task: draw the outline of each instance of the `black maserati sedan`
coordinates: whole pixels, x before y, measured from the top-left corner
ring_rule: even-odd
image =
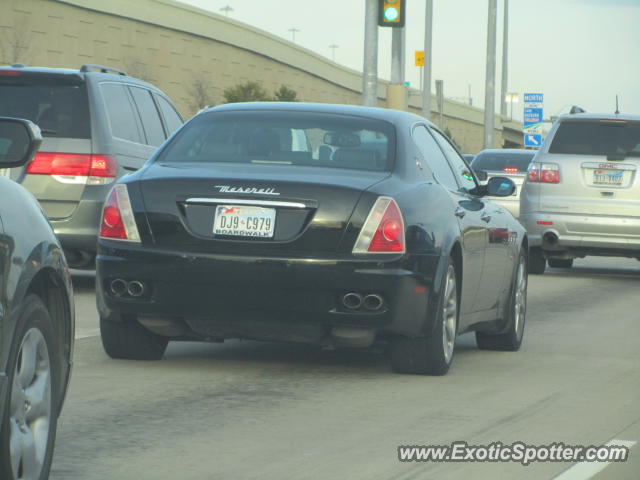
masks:
[[[53,453],[57,421],[65,397],[71,369],[74,333],[74,305],[71,280],[62,249],[46,217],[32,194],[6,176],[6,169],[23,165],[33,158],[42,140],[39,128],[27,120],[0,117],[0,479],[48,479]]]
[[[489,199],[513,194],[514,184],[510,179],[495,177],[486,185],[479,185],[471,169],[445,135],[422,117],[400,111],[352,106],[293,103],[243,103],[215,107],[198,114],[165,142],[142,169],[118,181],[104,205],[97,260],[97,298],[103,346],[111,358],[160,359],[169,340],[198,340],[218,342],[231,338],[300,342],[331,347],[365,347],[385,341],[395,372],[443,375],[450,369],[456,335],[474,330],[480,349],[517,350],[522,342],[527,294],[527,239],[525,231],[510,213]]]

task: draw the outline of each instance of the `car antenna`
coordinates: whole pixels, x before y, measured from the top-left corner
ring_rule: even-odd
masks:
[[[615,113],[616,115],[620,114],[619,107],[618,99],[618,95],[616,93],[616,108]]]

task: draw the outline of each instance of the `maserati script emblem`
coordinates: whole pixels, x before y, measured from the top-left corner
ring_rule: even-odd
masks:
[[[215,188],[219,189],[219,193],[232,193],[249,194],[272,195],[278,196],[280,193],[275,191],[275,188],[271,188],[239,187],[233,187],[226,185],[216,185]]]

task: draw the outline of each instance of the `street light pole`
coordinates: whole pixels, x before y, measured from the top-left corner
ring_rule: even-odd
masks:
[[[330,47],[328,48],[332,49],[332,61],[335,62],[335,50],[340,46],[336,44],[332,44],[328,46]]]
[[[424,51],[425,59],[423,70],[424,70],[424,76],[421,87],[422,89],[422,116],[431,121],[431,91],[432,69],[432,58],[433,54],[432,49],[432,34],[433,12],[433,0],[426,0],[425,15]]]
[[[509,20],[508,11],[509,0],[504,0],[503,36],[502,61],[501,95],[501,108],[500,112],[503,117],[506,116],[506,96],[508,88],[508,24]]]
[[[294,27],[291,28],[287,30],[292,33],[292,43],[295,43],[295,36],[296,32],[298,32],[302,31]]]
[[[496,57],[496,28],[497,6],[497,0],[488,0],[488,18],[487,41],[486,77],[485,86],[485,100],[484,123],[484,149],[493,148],[494,144],[495,97],[495,79]]]

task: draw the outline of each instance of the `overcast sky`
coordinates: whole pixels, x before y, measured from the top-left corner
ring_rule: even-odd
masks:
[[[615,94],[619,95],[621,112],[640,114],[640,0],[510,0],[508,91],[521,93],[526,92],[545,93],[545,117],[565,112],[575,103],[592,112],[613,112],[615,105]],[[181,0],[186,3],[218,13],[226,5],[232,7],[229,17],[291,40],[290,28],[297,27],[296,43],[329,58],[333,55],[328,45],[336,44],[335,57],[337,63],[361,71],[363,63],[364,11],[365,0]],[[443,79],[445,96],[466,101],[470,84],[473,105],[484,107],[484,93],[488,0],[433,0],[434,7],[432,80]],[[406,79],[416,88],[419,83],[419,68],[414,66],[414,50],[423,50],[425,0],[407,0],[407,52]],[[379,28],[379,76],[388,80],[390,67],[391,28]],[[501,68],[503,0],[498,0],[497,94],[499,98]],[[522,103],[514,105],[514,117],[522,119]]]

